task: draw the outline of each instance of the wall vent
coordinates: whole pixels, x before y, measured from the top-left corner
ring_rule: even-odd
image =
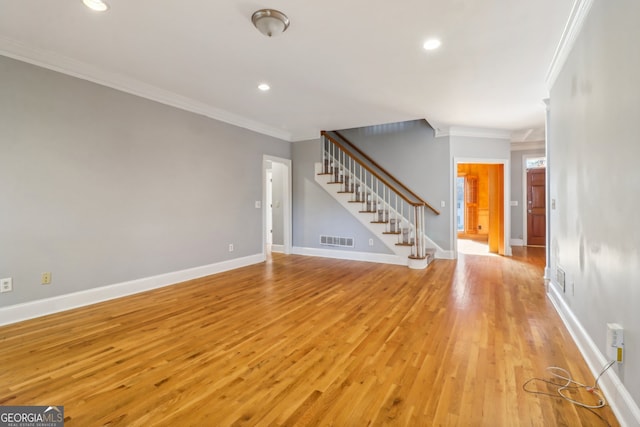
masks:
[[[354,242],[354,238],[350,237],[340,237],[321,235],[320,238],[320,245],[328,246],[341,247],[346,247],[353,248],[355,247]]]

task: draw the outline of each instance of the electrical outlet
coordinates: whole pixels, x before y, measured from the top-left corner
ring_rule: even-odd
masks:
[[[612,360],[615,360],[619,363],[623,363],[624,343],[624,332],[623,327],[616,323],[607,323],[607,336],[606,350],[608,358]]]
[[[228,249],[229,252],[233,252],[234,250],[234,246],[233,244],[229,244]]]
[[[47,285],[51,283],[51,273],[49,272],[45,272],[41,274],[41,284],[43,285]]]
[[[4,279],[0,279],[0,293],[10,292],[13,290],[12,287],[12,278],[2,278]]]
[[[369,240],[369,246],[373,246],[374,245],[374,241],[371,237]]]

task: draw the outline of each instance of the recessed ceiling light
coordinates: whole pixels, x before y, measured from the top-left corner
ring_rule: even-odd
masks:
[[[106,11],[109,7],[104,1],[100,0],[82,0],[85,5],[86,6],[91,9],[95,11],[101,12]]]
[[[425,41],[422,47],[426,50],[433,50],[439,48],[441,45],[441,41],[438,39],[430,39],[426,41]]]
[[[266,91],[270,90],[270,86],[269,85],[265,83],[262,83],[258,85],[258,89],[262,91]]]

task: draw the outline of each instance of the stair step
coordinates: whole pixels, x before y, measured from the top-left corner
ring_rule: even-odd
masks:
[[[386,231],[381,234],[399,235],[402,233],[399,231]]]
[[[352,194],[355,192],[351,191],[338,191],[338,194]]]
[[[387,224],[390,222],[386,221],[371,221],[372,224]]]
[[[375,213],[378,211],[372,210],[374,211],[368,210],[362,210],[358,212],[361,213]]]
[[[394,245],[399,246],[408,246],[406,247],[414,246],[414,243],[412,242],[407,243],[401,242],[402,243],[397,243]]]
[[[328,184],[342,184],[345,182],[341,181],[332,181],[330,182],[326,183]]]

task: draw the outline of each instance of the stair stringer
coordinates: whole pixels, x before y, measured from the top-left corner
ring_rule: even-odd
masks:
[[[315,164],[315,179],[317,183],[368,229],[378,237],[397,257],[397,265],[406,265],[414,269],[422,269],[427,267],[428,265],[439,252],[443,253],[443,250],[429,238],[425,235],[428,245],[434,249],[428,251],[428,255],[424,260],[420,259],[410,259],[411,251],[411,246],[402,246],[396,245],[399,236],[391,234],[382,234],[386,229],[385,224],[379,223],[372,223],[373,214],[369,215],[365,213],[361,213],[362,204],[358,203],[350,203],[351,197],[351,193],[338,193],[339,188],[338,184],[330,184],[334,175],[322,174],[322,166],[319,162]]]

